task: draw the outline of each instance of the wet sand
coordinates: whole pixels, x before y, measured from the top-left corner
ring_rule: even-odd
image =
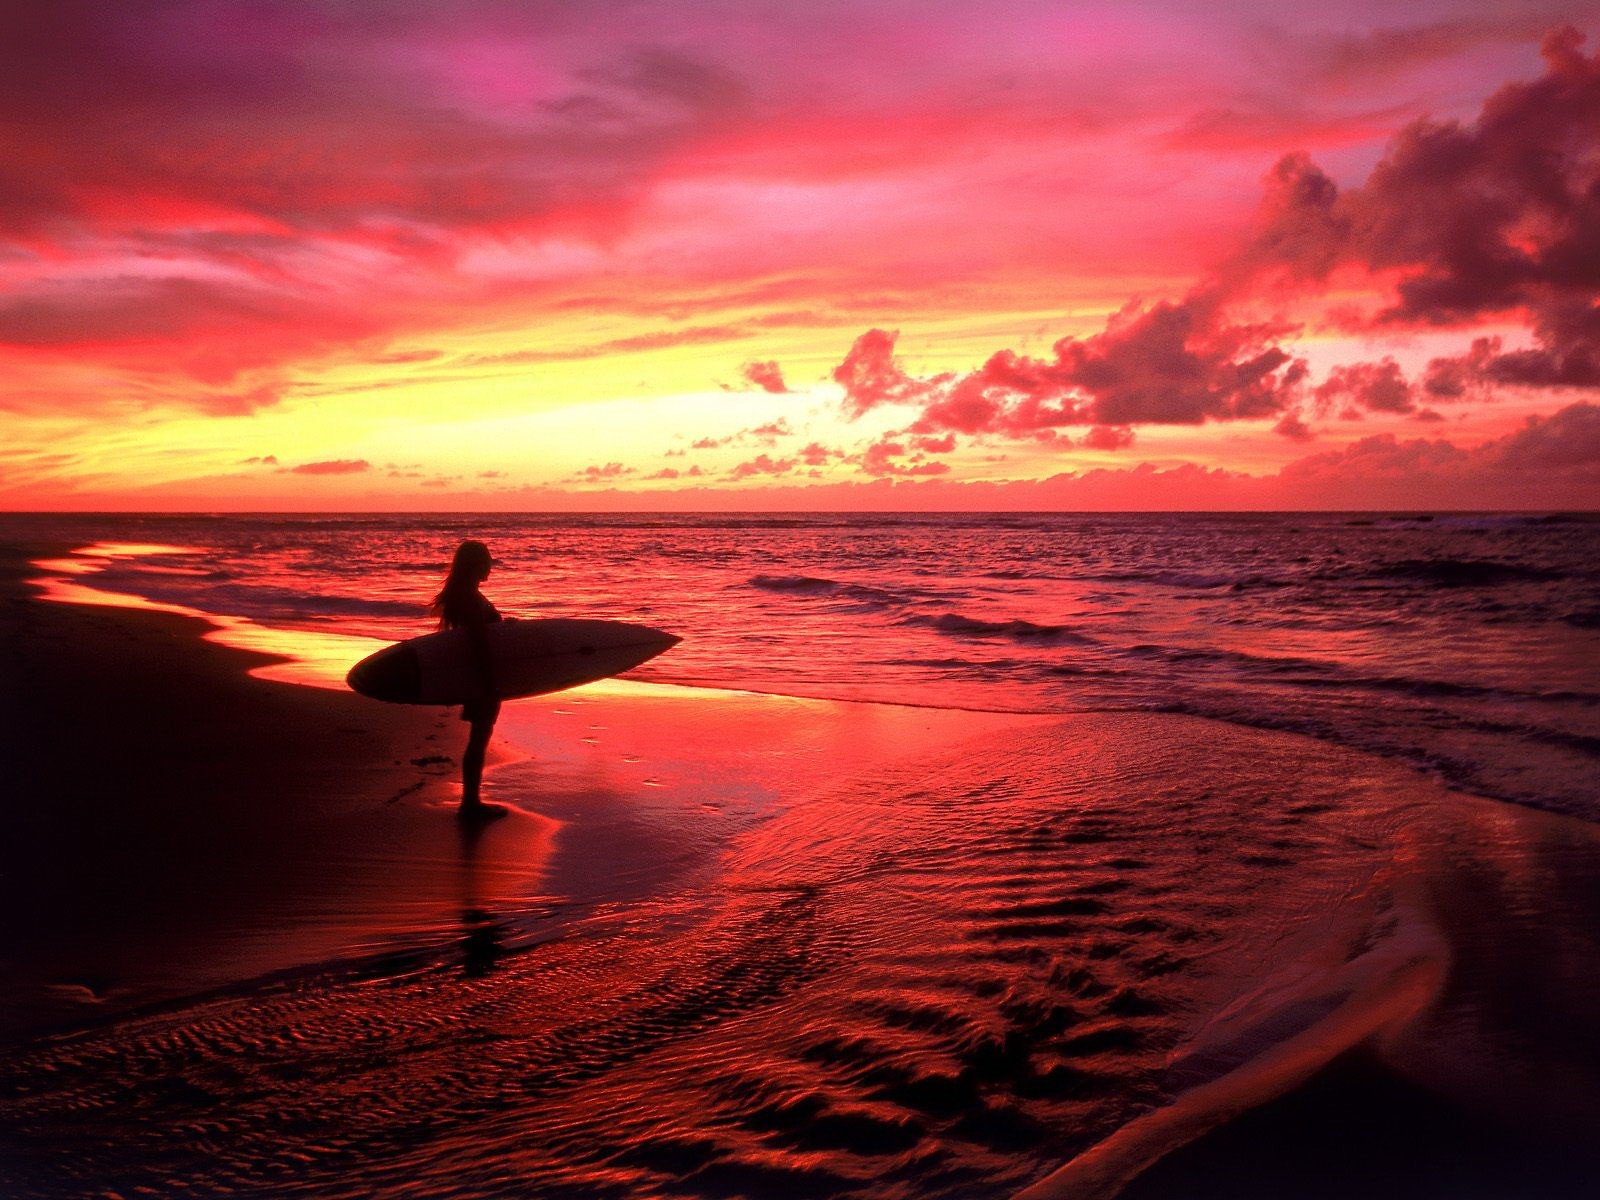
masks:
[[[20,886],[5,901],[56,932],[20,944],[25,963],[107,963],[103,996],[82,998],[76,1032],[10,1037],[0,1054],[0,1192],[13,1197],[93,1194],[383,1196],[921,1196],[1556,1195],[1600,1166],[1600,1028],[1589,1001],[1600,970],[1600,845],[1589,826],[1457,795],[1391,763],[1302,738],[1159,714],[1002,716],[614,684],[508,707],[489,791],[519,811],[464,843],[449,815],[450,780],[415,747],[460,736],[455,721],[243,676],[252,658],[205,644],[178,618],[36,604],[12,594],[5,617],[39,680],[8,720],[84,766],[51,794],[58,812],[9,863],[61,908],[43,911]],[[80,686],[115,662],[120,709],[86,710]],[[114,1015],[118,991],[145,996],[165,971],[165,1004]],[[230,806],[224,834],[192,831],[202,814]],[[230,959],[240,928],[253,951]]]

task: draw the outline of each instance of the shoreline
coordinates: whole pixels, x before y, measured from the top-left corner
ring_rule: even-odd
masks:
[[[731,832],[852,768],[895,756],[893,742],[1028,723],[1033,715],[886,705],[613,680],[506,705],[489,750],[484,796],[507,803],[509,818],[465,830],[454,818],[463,727],[453,709],[382,704],[342,689],[343,664],[328,659],[327,635],[307,634],[310,658],[290,661],[298,634],[74,585],[32,583],[35,560],[69,558],[70,546],[0,546],[0,618],[19,686],[0,694],[0,752],[22,794],[40,803],[6,816],[18,833],[0,864],[0,904],[47,915],[41,927],[15,930],[0,959],[12,965],[0,1042],[101,1027],[262,985],[448,961],[472,938],[466,914],[492,906],[518,914],[498,935],[506,953],[556,935],[599,905],[636,900],[707,858]],[[792,782],[757,776],[776,756],[804,764]],[[691,744],[684,735],[709,715],[722,728],[716,744]],[[629,744],[598,750],[600,721],[631,731]],[[682,795],[686,784],[707,789],[705,801]]]

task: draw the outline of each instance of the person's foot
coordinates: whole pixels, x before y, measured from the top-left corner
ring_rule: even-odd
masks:
[[[509,811],[505,805],[478,801],[469,804],[464,802],[457,811],[458,819],[463,821],[484,822],[507,816]]]

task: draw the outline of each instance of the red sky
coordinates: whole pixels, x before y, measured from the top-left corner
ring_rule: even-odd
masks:
[[[1599,21],[1581,6],[1490,3],[826,3],[306,2],[66,3],[27,6],[0,50],[0,508],[112,509],[1594,507],[1600,500],[1600,84]]]

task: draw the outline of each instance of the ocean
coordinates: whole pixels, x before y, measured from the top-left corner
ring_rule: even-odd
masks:
[[[0,537],[70,541],[104,548],[77,583],[276,627],[396,640],[428,630],[425,610],[460,539],[486,540],[498,564],[484,591],[508,616],[583,616],[644,621],[682,636],[682,644],[635,674],[657,682],[810,697],[1012,712],[1151,711],[1193,714],[1245,726],[1296,732],[1397,760],[1487,797],[1600,820],[1600,518],[1592,514],[750,514],[719,515],[15,515],[0,517]]]

